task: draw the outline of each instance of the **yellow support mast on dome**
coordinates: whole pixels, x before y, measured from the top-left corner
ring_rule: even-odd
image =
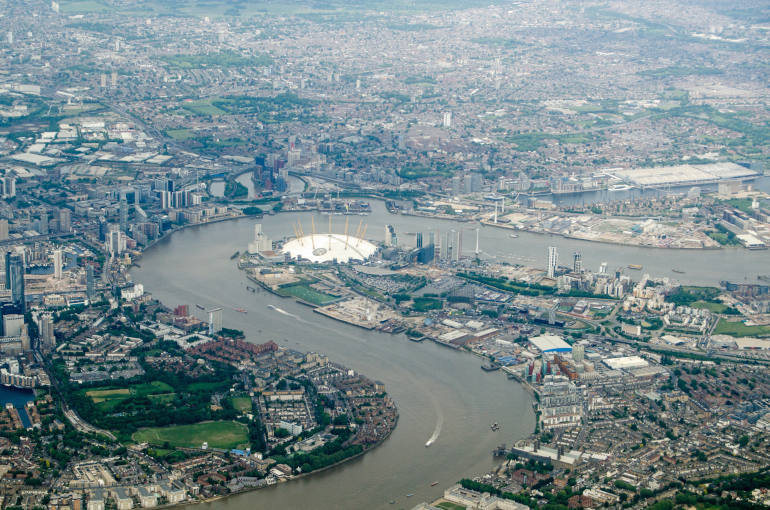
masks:
[[[364,227],[363,231],[361,234],[360,238],[359,238],[356,246],[358,246],[359,245],[361,240],[365,237],[368,226],[368,224],[367,223]]]
[[[314,252],[315,250],[315,242],[314,244],[315,236],[315,231],[314,218],[315,217],[311,216],[311,222],[312,234],[311,238],[312,248]]]
[[[344,231],[345,239],[345,250],[347,250],[348,246],[348,241],[349,237],[348,232],[348,221],[349,219],[346,215],[345,222],[345,227]]]

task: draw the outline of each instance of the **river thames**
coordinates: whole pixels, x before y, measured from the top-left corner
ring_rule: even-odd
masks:
[[[245,219],[188,228],[162,240],[144,253],[140,268],[131,269],[132,278],[168,306],[183,304],[224,307],[224,326],[243,330],[248,340],[257,343],[273,340],[284,347],[327,354],[331,359],[384,383],[398,407],[401,418],[392,436],[384,444],[361,457],[336,468],[295,481],[205,504],[215,510],[242,510],[258,508],[315,508],[319,509],[410,508],[419,501],[437,498],[445,487],[463,477],[481,474],[496,465],[490,451],[501,442],[509,444],[528,435],[535,428],[531,398],[518,384],[497,373],[482,372],[479,358],[428,342],[412,343],[403,336],[371,332],[316,315],[309,308],[263,291],[253,293],[246,290],[246,279],[229,257],[237,250],[243,251],[253,235],[253,225],[260,221],[266,234],[275,239],[291,235],[293,222],[302,221],[307,232],[312,213],[284,213],[259,220]],[[480,250],[486,259],[544,267],[548,245],[556,246],[566,261],[575,250],[583,253],[584,267],[596,270],[602,261],[612,269],[633,263],[645,266],[643,271],[624,271],[638,278],[641,273],[678,278],[686,283],[717,284],[721,280],[756,281],[756,275],[770,273],[768,253],[734,249],[702,251],[652,249],[600,244],[526,233],[513,240],[507,230],[479,226]],[[385,224],[393,224],[405,246],[415,241],[405,233],[463,229],[467,255],[474,251],[476,224],[389,214],[380,201],[372,201],[372,214],[363,218],[368,227],[366,238],[383,240]],[[333,231],[342,232],[345,218],[335,215]],[[423,444],[437,431],[439,439],[428,449]],[[327,226],[328,218],[316,214],[315,224]],[[500,432],[490,431],[493,422],[501,423]],[[357,226],[358,217],[350,217],[351,231]],[[686,274],[675,275],[671,268],[685,269]],[[207,319],[194,305],[189,307],[203,319]],[[247,314],[234,311],[243,307]]]

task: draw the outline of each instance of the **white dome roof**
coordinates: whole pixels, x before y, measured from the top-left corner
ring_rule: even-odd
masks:
[[[284,244],[283,251],[290,254],[291,258],[300,257],[315,262],[330,262],[335,260],[341,263],[345,263],[351,260],[366,260],[376,252],[377,248],[374,244],[363,239],[341,234],[315,234],[293,239]]]

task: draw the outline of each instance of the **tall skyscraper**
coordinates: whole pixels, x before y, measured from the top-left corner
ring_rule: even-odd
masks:
[[[577,344],[573,346],[573,348],[572,355],[573,353],[573,359],[575,362],[579,362],[583,361],[584,357],[584,346],[579,344]]]
[[[54,275],[55,279],[62,279],[62,250],[58,249],[53,251],[53,255]]]
[[[574,252],[573,257],[573,272],[578,273],[582,272],[582,254],[579,252]]]
[[[91,302],[95,295],[95,286],[94,267],[90,264],[86,266],[86,291],[87,297]]]
[[[39,233],[42,235],[46,235],[49,233],[48,224],[48,215],[47,211],[43,211],[40,216],[39,227]]]
[[[128,203],[124,196],[120,201],[119,217],[120,225],[120,230],[124,233],[128,231]]]
[[[558,266],[558,253],[556,247],[550,246],[548,249],[548,257],[547,276],[550,278],[554,278],[556,274]]]
[[[109,232],[107,244],[107,248],[110,254],[110,255],[114,256],[122,254],[126,247],[125,236],[121,231],[118,230]]]
[[[416,235],[416,248],[420,249],[421,248],[423,247],[423,236],[422,232],[418,232]]]
[[[56,345],[52,315],[49,312],[41,315],[39,322],[40,334],[40,346],[43,350],[48,351],[52,350]]]
[[[458,196],[462,193],[463,181],[463,177],[459,175],[454,175],[451,180],[452,192],[452,196]]]
[[[222,321],[222,308],[216,308],[209,311],[209,334],[213,335],[221,331],[223,326]]]
[[[443,127],[447,128],[451,128],[452,124],[452,112],[445,112],[443,115]]]
[[[7,198],[11,198],[16,196],[16,191],[15,178],[11,176],[7,176],[3,178],[3,197]]]
[[[444,261],[448,258],[449,234],[448,232],[445,232],[443,236],[440,237],[440,241],[439,254],[441,260]]]
[[[8,240],[9,236],[9,227],[8,220],[6,219],[0,219],[0,241]]]
[[[463,237],[462,228],[455,233],[455,241],[453,244],[453,260],[457,262],[460,258],[462,254],[462,239]]]
[[[20,253],[12,252],[7,252],[5,257],[6,275],[6,288],[11,290],[11,298],[14,305],[15,305],[25,312],[24,278],[24,261],[23,257]]]
[[[265,234],[262,229],[262,223],[255,224],[254,235],[254,241],[248,244],[248,253],[253,254],[270,251],[273,249],[272,241]]]
[[[98,233],[100,242],[106,242],[108,233],[109,230],[108,223],[104,217],[100,217],[98,224]]]
[[[67,233],[71,231],[71,211],[65,208],[59,209],[59,231],[63,233]]]
[[[24,316],[20,314],[7,314],[2,317],[3,323],[3,332],[4,336],[11,337],[16,337],[21,335],[24,324]]]

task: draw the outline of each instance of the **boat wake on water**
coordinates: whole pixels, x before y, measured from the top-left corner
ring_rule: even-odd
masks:
[[[425,444],[426,448],[431,446],[438,438],[441,432],[442,427],[443,423],[443,414],[439,405],[435,397],[431,396],[433,403],[437,413],[437,422],[435,426],[432,434],[428,440]]]
[[[266,306],[268,307],[267,308],[271,309],[281,314],[302,322],[306,322],[306,321],[298,316],[271,304]]]

